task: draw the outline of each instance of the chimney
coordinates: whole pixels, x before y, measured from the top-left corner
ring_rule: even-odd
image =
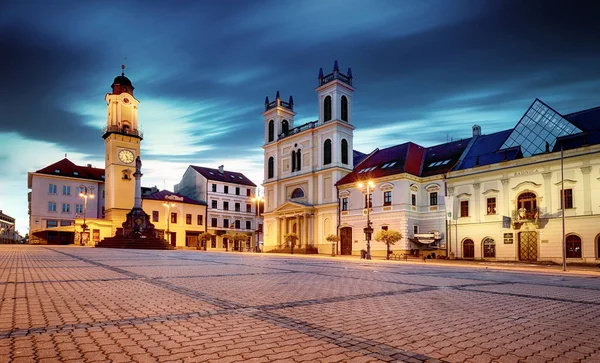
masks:
[[[481,136],[481,127],[478,125],[474,125],[472,128],[473,133],[473,137],[480,136]]]
[[[91,168],[92,166],[93,165],[88,163],[87,166],[87,167]]]
[[[222,165],[218,167],[219,173],[222,174],[223,174],[224,170],[224,166]]]

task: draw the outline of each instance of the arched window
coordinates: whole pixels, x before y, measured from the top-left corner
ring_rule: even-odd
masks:
[[[331,164],[331,140],[329,139],[327,139],[324,143],[323,159],[323,163],[324,165]]]
[[[296,152],[294,151],[292,151],[291,156],[291,170],[293,173],[296,169]]]
[[[289,125],[288,121],[284,119],[282,122],[282,133],[287,134],[289,130]]]
[[[483,257],[486,258],[495,258],[495,251],[496,247],[495,242],[492,238],[485,238],[483,241]]]
[[[270,179],[274,177],[274,158],[272,157],[271,156],[268,160],[268,179]]]
[[[348,164],[348,143],[346,139],[342,139],[341,144],[341,160],[342,164]]]
[[[291,197],[292,199],[299,198],[303,198],[304,196],[304,191],[300,188],[295,188],[292,193]]]
[[[299,148],[296,153],[296,170],[300,171],[301,169],[301,164],[302,160],[301,155],[301,151]]]
[[[348,101],[346,96],[342,96],[341,99],[341,120],[344,121],[348,122]]]
[[[330,121],[332,118],[332,106],[331,102],[332,102],[331,96],[326,96],[324,100],[324,121]]]
[[[531,192],[526,192],[519,195],[517,201],[518,199],[518,211],[520,218],[530,219],[534,219],[537,212],[537,208],[536,195]]]
[[[270,120],[268,126],[268,142],[270,142],[274,141],[274,120]]]
[[[566,257],[569,258],[582,258],[582,246],[581,239],[579,236],[575,235],[568,235],[566,238]]]
[[[471,239],[467,239],[463,241],[463,258],[474,258],[474,243]]]

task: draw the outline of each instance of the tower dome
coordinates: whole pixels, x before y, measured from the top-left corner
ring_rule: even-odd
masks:
[[[131,82],[124,74],[125,65],[121,65],[122,71],[121,75],[117,76],[114,80],[111,86],[112,90],[112,94],[118,94],[125,93],[125,92],[130,94],[133,95],[133,92],[134,88]]]

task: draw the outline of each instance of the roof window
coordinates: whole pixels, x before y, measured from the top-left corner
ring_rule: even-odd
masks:
[[[80,174],[76,171],[72,173],[74,174],[73,175],[77,176],[78,175]]]
[[[60,173],[60,170],[59,169],[55,169],[55,173]]]

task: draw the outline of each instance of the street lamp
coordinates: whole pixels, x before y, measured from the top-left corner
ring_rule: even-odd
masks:
[[[84,244],[83,237],[87,228],[86,219],[87,208],[87,204],[88,198],[92,199],[95,197],[93,193],[93,187],[88,188],[87,186],[82,185],[81,184],[79,188],[80,190],[79,197],[82,197],[84,200],[84,212],[83,210],[84,215],[82,227],[82,237],[80,242],[82,246]]]
[[[256,251],[260,251],[259,243],[260,237],[260,230],[259,226],[260,216],[260,203],[264,203],[264,198],[257,195],[258,196],[253,197],[251,201],[256,202],[257,208],[257,223],[256,221],[257,226],[256,235],[257,233],[256,246]]]
[[[170,238],[170,229],[169,231],[170,225],[170,219],[171,217],[169,212],[171,207],[175,207],[175,203],[170,203],[164,202],[166,203],[163,203],[167,211],[166,214],[167,230],[166,228],[167,239],[169,243],[171,243]]]
[[[370,210],[372,206],[371,195],[370,188],[374,187],[374,182],[370,180],[365,183],[361,182],[358,183],[358,187],[362,190],[362,188],[366,186],[366,191],[367,191],[366,195],[367,217],[367,227],[363,229],[366,236],[367,242],[366,260],[371,260],[370,246],[370,242],[373,229],[371,226],[370,215]]]

